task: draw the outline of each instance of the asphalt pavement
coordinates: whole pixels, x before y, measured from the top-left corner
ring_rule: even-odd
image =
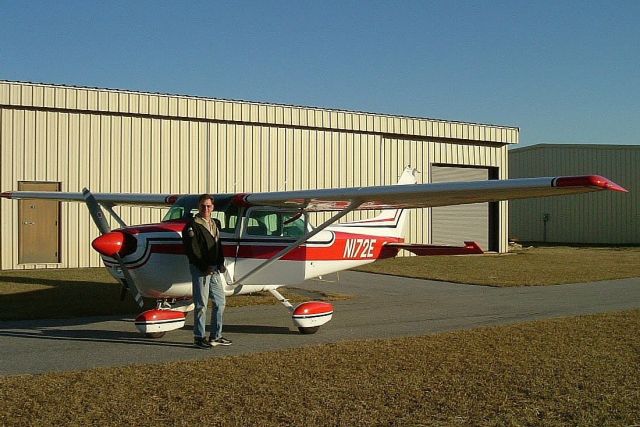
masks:
[[[182,329],[170,332],[160,339],[147,339],[138,333],[131,318],[119,316],[67,319],[0,322],[0,375],[29,374],[60,371],[71,371],[102,367],[187,360],[265,352],[304,346],[360,339],[371,339],[426,335],[439,332],[552,318],[640,308],[640,278],[605,281],[592,283],[537,287],[498,288],[403,278],[357,272],[343,272],[327,281],[310,280],[297,288],[352,295],[350,299],[334,302],[334,319],[313,335],[301,335],[295,328],[286,309],[282,305],[228,308],[225,313],[224,336],[234,341],[232,346],[202,350],[192,347],[192,315],[187,316],[187,325]]]

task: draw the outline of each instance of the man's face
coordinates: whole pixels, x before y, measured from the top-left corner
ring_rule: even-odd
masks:
[[[199,208],[199,215],[208,220],[211,216],[211,214],[214,208],[214,204],[213,200],[209,199],[205,199],[200,203]]]

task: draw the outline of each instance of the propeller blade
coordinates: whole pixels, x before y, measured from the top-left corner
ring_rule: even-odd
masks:
[[[103,212],[95,198],[92,194],[89,189],[83,187],[82,194],[89,211],[91,217],[101,234],[105,234],[111,231],[111,228],[105,218]]]
[[[123,260],[119,255],[115,255],[114,257],[118,262],[123,273],[125,277],[123,285],[127,287],[127,288],[134,298],[137,304],[142,308],[144,304],[144,302],[141,294],[139,293],[134,281],[130,274],[129,270],[126,267]]]
[[[125,298],[128,290],[128,286],[125,279],[121,279],[121,284],[122,284],[120,296],[120,301],[124,301]]]
[[[102,209],[88,188],[83,188],[82,193],[84,199],[89,211],[90,215],[101,234],[102,235],[110,232],[111,228],[106,220]],[[125,277],[123,284],[131,293],[137,303],[141,307],[143,307],[144,303],[143,299],[137,288],[133,279],[123,260],[118,253],[111,256],[117,261]]]

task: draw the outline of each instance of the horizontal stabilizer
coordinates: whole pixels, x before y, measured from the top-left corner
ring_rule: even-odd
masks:
[[[465,246],[432,245],[403,243],[390,243],[385,245],[384,248],[388,248],[390,250],[398,251],[402,249],[409,251],[419,256],[453,255],[460,255],[483,254],[484,252],[476,242],[472,241],[465,241]]]

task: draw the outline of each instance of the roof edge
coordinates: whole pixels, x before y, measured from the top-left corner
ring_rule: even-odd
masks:
[[[10,105],[29,106],[28,102],[11,102],[7,93],[3,96],[2,85],[14,85],[83,91],[95,91],[101,93],[112,93],[154,97],[189,101],[223,103],[250,107],[255,106],[263,108],[270,107],[312,112],[316,114],[345,115],[354,116],[350,119],[354,124],[357,116],[359,123],[351,128],[332,123],[312,127],[325,127],[331,129],[339,129],[343,128],[358,131],[369,131],[377,133],[432,137],[474,141],[483,141],[510,144],[517,144],[519,140],[519,127],[510,126],[408,116],[340,109],[271,103],[255,101],[237,100],[165,93],[159,93],[119,89],[20,81],[0,80],[0,104],[5,104],[3,98],[7,99]],[[389,126],[382,126],[374,124],[374,120],[380,121],[385,120],[391,122]],[[276,118],[273,124],[293,125],[298,123],[286,123],[286,119],[282,118],[281,123]],[[192,117],[219,120],[227,120],[226,118],[212,117],[196,117],[197,113]],[[422,130],[429,127],[435,128],[432,132]],[[457,127],[470,127],[466,131]],[[455,129],[441,129],[441,127],[450,127]],[[95,110],[102,111],[98,105]],[[174,117],[178,114],[170,114],[168,116]],[[111,108],[104,111],[113,112]],[[341,121],[339,116],[336,121]]]

